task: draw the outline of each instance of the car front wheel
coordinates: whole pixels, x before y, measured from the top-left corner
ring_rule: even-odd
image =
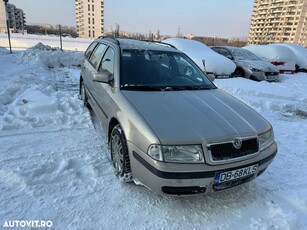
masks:
[[[116,177],[120,179],[120,181],[125,182],[129,182],[132,180],[132,176],[130,166],[130,162],[129,157],[128,150],[125,137],[123,131],[120,126],[121,125],[116,125],[113,129],[111,133],[111,158],[114,171]]]
[[[234,73],[234,76],[237,77],[245,77],[244,71],[240,68],[237,68]]]

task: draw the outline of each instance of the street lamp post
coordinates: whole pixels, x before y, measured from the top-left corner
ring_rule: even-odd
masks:
[[[9,43],[10,53],[12,53],[11,42],[10,37],[9,22],[8,16],[7,7],[8,0],[3,0],[5,4],[6,19],[7,30],[8,38]]]

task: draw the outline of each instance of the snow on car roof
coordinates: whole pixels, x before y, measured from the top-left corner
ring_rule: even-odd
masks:
[[[296,57],[296,64],[302,69],[307,69],[307,49],[302,46],[295,44],[284,44],[280,43],[282,44],[278,44],[276,45],[284,46],[290,49],[295,53]]]
[[[164,51],[181,52],[179,51],[173,47],[169,46],[168,44],[164,44],[159,42],[151,41],[145,41],[130,39],[117,39],[117,40],[120,44],[121,49],[132,49],[151,50]]]
[[[187,55],[202,69],[204,69],[203,62],[205,60],[206,70],[207,72],[211,72],[215,74],[230,74],[234,71],[236,67],[234,63],[227,58],[215,52],[203,43],[193,40],[178,38],[170,38],[162,41],[168,43],[174,46],[178,49],[183,52]]]
[[[242,48],[245,49],[246,49],[252,52],[261,58],[270,61],[286,61],[284,62],[295,60],[295,55],[293,51],[292,51],[288,48],[284,46],[278,45],[249,45],[251,46],[246,46]]]

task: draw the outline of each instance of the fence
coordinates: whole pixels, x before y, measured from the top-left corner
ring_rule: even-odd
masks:
[[[16,50],[22,50],[27,49],[34,46],[39,43],[44,43],[42,44],[47,45],[56,48],[61,48],[60,37],[56,35],[37,35],[29,34],[11,33],[11,43],[13,51]],[[92,41],[91,39],[74,38],[66,37],[62,37],[62,42],[63,50],[70,50],[85,51],[88,46]],[[9,48],[8,38],[6,33],[0,32],[0,47]]]

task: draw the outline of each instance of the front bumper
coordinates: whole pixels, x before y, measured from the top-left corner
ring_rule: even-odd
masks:
[[[279,77],[279,73],[277,72],[260,72],[252,71],[248,71],[249,76],[248,77],[250,78],[252,76],[258,80],[262,81],[263,80],[270,82],[275,82],[277,81]]]
[[[144,153],[140,151],[137,147],[130,143],[128,143],[128,147],[130,156],[131,167],[133,176],[147,187],[156,192],[161,194],[182,195],[190,195],[210,192],[222,190],[242,184],[252,180],[264,172],[264,171],[273,160],[277,152],[277,146],[275,142],[266,149],[262,151],[253,158],[229,164],[217,165],[208,165],[204,163],[200,164],[178,164],[159,162],[154,160]],[[215,182],[215,177],[216,173],[221,172],[230,171],[250,166],[258,163],[258,169],[255,174],[229,182],[224,183],[217,185]]]

